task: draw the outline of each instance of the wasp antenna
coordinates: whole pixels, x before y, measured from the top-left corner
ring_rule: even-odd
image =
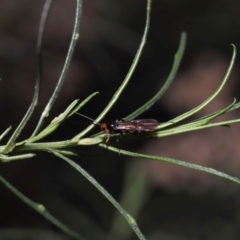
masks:
[[[94,123],[92,124],[99,125],[101,124],[97,122],[93,119],[87,116],[76,112],[76,114],[85,118],[92,121]]]

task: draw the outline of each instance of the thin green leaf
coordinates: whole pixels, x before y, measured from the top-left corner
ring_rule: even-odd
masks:
[[[175,128],[182,129],[190,129],[191,131],[191,127],[193,129],[196,127],[200,126],[204,126],[208,124],[212,119],[216,118],[225,113],[235,104],[236,99],[234,99],[234,102],[230,104],[230,105],[225,108],[208,115],[205,116],[195,120],[189,123],[181,125]]]
[[[239,108],[240,108],[240,102],[237,103],[233,105],[235,106],[231,106],[233,107],[226,112],[228,112],[233,111]]]
[[[121,196],[119,200],[120,204],[127,209],[131,209],[131,214],[136,218],[140,214],[141,210],[145,205],[148,198],[152,192],[151,191],[152,188],[149,183],[148,179],[149,179],[146,168],[143,164],[136,164],[135,162],[131,162],[127,167],[127,168],[124,172],[124,182],[121,191]],[[130,239],[132,234],[131,229],[126,227],[123,227],[124,225],[122,216],[115,212],[111,223],[111,227],[109,230],[111,236],[117,236],[121,239]]]
[[[33,99],[31,104],[22,120],[12,135],[7,144],[3,152],[7,153],[11,152],[14,147],[15,142],[18,137],[21,133],[23,129],[32,115],[36,106],[38,102],[39,91],[39,87],[42,76],[42,58],[41,54],[42,40],[46,22],[48,14],[51,4],[51,0],[46,0],[45,4],[44,5],[41,17],[41,19],[38,33],[37,48],[37,76],[34,91]]]
[[[55,150],[57,149],[53,150],[63,155],[70,156],[78,156],[78,154],[72,151],[62,150]]]
[[[57,152],[50,150],[51,153],[67,162],[70,165],[76,170],[80,173],[104,195],[127,221],[138,237],[139,239],[144,240],[145,238],[138,227],[136,222],[134,218],[124,210],[120,204],[100,185],[95,179],[82,168],[76,163],[67,157]]]
[[[102,138],[98,136],[99,137],[88,138],[84,138],[80,139],[77,143],[79,146],[84,145],[86,146],[91,145],[95,145],[103,142],[103,138]],[[73,139],[73,142],[75,142],[75,139]]]
[[[214,112],[205,116],[195,120],[189,123],[175,127],[172,127],[170,125],[170,124],[174,125],[176,123],[169,122],[161,124],[159,124],[158,129],[159,130],[168,127],[170,127],[167,131],[171,132],[172,129],[175,132],[176,129],[184,129],[193,128],[197,126],[204,125],[206,124],[211,120],[232,110],[235,105],[236,99],[234,99],[233,103],[232,103],[228,106],[225,108]],[[160,134],[161,136],[162,131],[159,131],[158,137]],[[191,129],[190,130],[191,132]],[[170,134],[171,136],[171,133]]]
[[[150,24],[150,18],[151,4],[151,0],[147,0],[146,17],[146,22],[143,36],[139,47],[137,51],[131,66],[125,78],[120,86],[113,96],[109,103],[108,104],[98,117],[97,117],[95,121],[99,123],[102,119],[108,112],[116,102],[120,96],[124,89],[127,85],[131,78],[134,72],[139,61],[141,55],[143,51],[144,46],[146,42],[148,31]],[[90,126],[80,133],[73,138],[79,139],[91,130],[94,126],[91,124]]]
[[[1,154],[0,155],[0,161],[4,162],[4,163],[17,160],[23,160],[25,159],[34,157],[36,154],[30,153],[26,154],[25,154],[13,156],[9,156]]]
[[[222,126],[226,126],[226,125],[238,123],[240,120],[240,119],[237,119],[229,120],[221,122],[209,123],[209,121],[225,113],[234,106],[236,100],[234,100],[234,102],[225,108],[203,117],[186,124],[185,124],[165,130],[157,131],[155,135],[154,133],[154,137],[161,137],[173,135],[182,133],[187,132],[214,127]]]
[[[49,135],[59,127],[63,121],[67,119],[70,115],[70,114],[76,105],[78,104],[79,100],[74,100],[67,108],[66,110],[57,117],[54,118],[47,127],[40,132],[40,133],[33,137],[28,139],[24,142],[31,143],[32,143],[40,140],[48,135]]]
[[[202,166],[195,164],[190,163],[175,159],[158,156],[155,156],[137,153],[132,152],[124,150],[121,149],[121,154],[134,157],[152,160],[165,162],[184,167],[197,170],[214,175],[221,177],[234,182],[240,184],[240,179],[237,178],[225,173],[215,170],[215,169]],[[103,144],[100,145],[100,146],[107,149],[118,153],[119,151],[119,149],[111,146],[107,146]]]
[[[80,110],[78,109],[80,109],[89,101],[96,95],[100,93],[99,92],[95,92],[93,93],[80,103],[76,108],[72,109],[72,110],[68,117],[72,116],[74,114]]]
[[[223,115],[223,114],[228,112],[235,106],[236,100],[235,98],[233,102],[234,103],[232,103],[228,106],[225,108],[214,112],[209,114],[197,119],[192,122],[194,125],[195,121],[196,123],[204,121],[203,122],[203,123],[206,123],[213,119],[218,117],[219,116]],[[205,120],[207,121],[205,122],[204,120]]]
[[[45,118],[47,118],[48,117],[52,107],[56,100],[62,87],[64,81],[70,65],[72,57],[75,47],[80,35],[79,33],[79,29],[81,14],[82,4],[82,0],[77,0],[76,13],[75,18],[75,22],[72,36],[71,41],[69,48],[64,65],[59,79],[56,88],[55,88],[53,93],[41,116],[39,121],[31,137],[34,137],[40,130],[44,122]]]
[[[8,134],[12,127],[10,125],[0,136],[0,141]]]
[[[235,45],[231,45],[233,46],[233,55],[228,69],[221,84],[218,88],[211,96],[198,106],[191,110],[171,120],[171,122],[172,122],[176,123],[181,121],[194,114],[199,111],[212,101],[221,91],[226,83],[229,77],[233,67],[235,61],[236,55],[236,49]]]
[[[27,197],[22,193],[14,187],[8,182],[0,175],[0,181],[10,190],[19,198],[29,206],[39,213],[40,214],[47,219],[53,224],[69,235],[76,239],[80,240],[84,240],[84,238],[77,233],[72,230],[62,223],[48,212],[48,211],[44,205],[37,203],[33,201]]]
[[[79,104],[79,100],[75,100],[68,106],[66,110],[57,117],[54,118],[49,125],[38,134],[35,136],[25,141],[26,142],[30,143],[38,141],[49,135],[57,129],[63,122],[64,121],[74,114],[83,106],[93,97],[97,94],[99,93],[97,92],[96,92],[92,94]]]
[[[223,126],[227,126],[233,124],[239,123],[240,121],[240,119],[235,119],[231,120],[223,121],[221,122],[209,123],[205,125],[203,125],[191,127],[183,125],[178,127],[167,130],[159,131],[161,132],[156,132],[154,135],[154,137],[162,137],[171,136],[177,134],[193,131],[203,130],[204,129],[216,127]]]
[[[177,52],[174,57],[174,60],[172,68],[170,73],[166,81],[159,91],[147,102],[132,113],[123,119],[130,120],[134,119],[136,118],[155,104],[155,102],[159,100],[159,99],[166,91],[169,87],[173,80],[178,70],[185,50],[186,42],[186,33],[183,32],[181,35],[180,42]]]

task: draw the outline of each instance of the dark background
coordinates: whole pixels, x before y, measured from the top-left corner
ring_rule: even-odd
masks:
[[[207,1],[174,0],[162,1],[153,0],[149,36],[143,55],[130,83],[116,104],[106,117],[106,121],[120,119],[128,115],[154,95],[164,82],[170,71],[182,31],[187,32],[187,46],[180,69],[173,84],[161,100],[140,118],[154,118],[161,122],[167,121],[199,104],[213,93],[223,78],[232,55],[231,42],[240,47],[240,1],[215,0]],[[137,221],[141,230],[147,239],[240,239],[239,187],[235,183],[202,173],[163,163],[125,157],[94,146],[79,149],[80,155],[73,159],[85,169],[111,193]],[[84,99],[95,91],[101,92],[80,110],[81,112],[95,119],[111,98],[126,75],[138,47],[144,29],[146,9],[146,1],[140,0],[89,0],[83,2],[83,12],[80,30],[80,39],[62,90],[49,117],[48,121],[61,113],[76,98]],[[0,164],[0,174],[32,200],[43,204],[57,218],[88,239],[136,239],[135,235],[108,201],[84,178],[64,162],[47,154],[39,153],[36,158]],[[2,0],[0,7],[0,111],[0,131],[2,132],[10,125],[16,127],[24,115],[32,99],[36,75],[36,41],[41,12],[44,1],[20,0],[22,1]],[[214,168],[236,176],[240,176],[239,127],[234,125],[230,128],[219,128],[165,138],[134,142],[121,142],[121,148],[129,150],[175,158]],[[41,113],[49,99],[60,75],[71,37],[75,13],[75,1],[53,1],[43,41],[43,65],[44,69],[39,104],[34,114],[20,138],[25,139],[32,133]],[[45,239],[52,234],[64,234],[20,200],[4,186],[0,184],[0,239]],[[199,117],[224,107],[231,103],[234,97],[239,98],[239,57],[237,57],[234,70],[225,89],[212,104],[195,117]],[[75,116],[63,124],[48,140],[53,141],[69,139],[87,126],[89,121]],[[239,112],[229,114],[229,118],[239,118]],[[114,138],[109,143],[115,145]],[[70,239],[65,235],[60,239]]]

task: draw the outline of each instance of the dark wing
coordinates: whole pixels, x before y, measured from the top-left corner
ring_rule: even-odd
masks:
[[[138,119],[130,121],[132,125],[134,125],[136,128],[135,132],[136,131],[152,131],[156,130],[159,124],[157,120],[153,119]]]
[[[136,127],[137,126],[133,124],[132,121],[117,121],[117,130],[128,131],[138,131]]]
[[[137,120],[125,121],[118,121],[116,122],[117,124],[116,130],[128,131],[130,132],[139,131],[153,131],[157,129],[158,125],[159,124],[157,120],[153,119],[135,119]]]

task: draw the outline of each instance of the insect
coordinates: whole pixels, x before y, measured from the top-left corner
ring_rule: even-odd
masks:
[[[153,119],[141,119],[131,120],[127,120],[121,119],[123,120],[117,120],[106,123],[99,123],[97,122],[93,119],[82,114],[78,113],[77,114],[90,120],[96,125],[99,125],[102,131],[106,133],[107,138],[105,142],[107,144],[110,138],[111,134],[118,133],[119,133],[121,137],[124,133],[143,132],[148,132],[156,130],[159,124],[157,120]],[[119,138],[116,140],[119,141]]]

